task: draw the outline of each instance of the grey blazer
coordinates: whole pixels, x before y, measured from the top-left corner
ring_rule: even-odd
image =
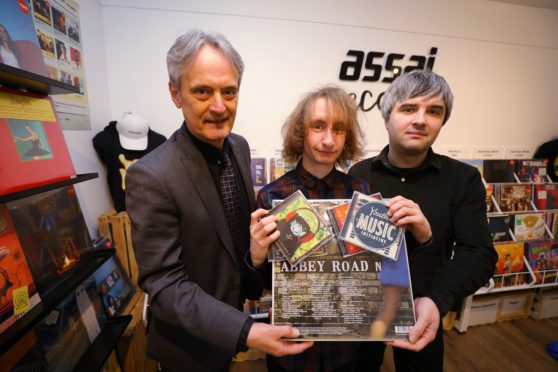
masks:
[[[166,142],[142,158],[128,169],[126,177],[126,205],[132,224],[132,239],[139,271],[138,284],[149,296],[152,319],[148,336],[147,354],[172,370],[216,370],[227,366],[236,350],[238,338],[248,316],[239,311],[241,304],[241,281],[240,264],[237,259],[217,189],[203,157],[186,132],[183,124]],[[256,207],[250,171],[250,155],[248,143],[240,135],[230,134],[229,139],[245,188],[251,211]]]

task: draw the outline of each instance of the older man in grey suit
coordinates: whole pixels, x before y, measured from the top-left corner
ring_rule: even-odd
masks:
[[[242,58],[222,35],[194,30],[179,37],[168,52],[169,91],[176,107],[182,110],[185,122],[165,143],[129,168],[127,176],[127,210],[132,222],[132,238],[139,269],[139,285],[149,296],[152,320],[148,336],[148,355],[157,360],[165,370],[228,370],[232,355],[249,347],[279,356],[301,352],[312,344],[307,342],[295,343],[284,341],[283,337],[298,337],[298,331],[290,327],[279,327],[254,322],[240,310],[244,299],[248,297],[256,298],[261,294],[262,284],[247,254],[250,244],[249,228],[255,203],[251,179],[249,146],[243,137],[231,133],[235,118],[243,66]]]

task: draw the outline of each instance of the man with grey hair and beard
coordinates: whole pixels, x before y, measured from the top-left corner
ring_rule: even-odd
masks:
[[[250,172],[250,154],[248,144],[244,138],[231,132],[235,118],[243,66],[241,56],[222,35],[193,30],[179,37],[167,54],[170,96],[175,106],[183,112],[183,125],[163,144],[130,167],[126,177],[126,205],[132,224],[132,238],[139,270],[138,284],[149,296],[152,317],[148,335],[147,354],[159,362],[163,370],[228,371],[233,354],[251,347],[276,356],[300,353],[311,346],[312,342],[289,342],[283,338],[297,338],[299,332],[291,327],[256,323],[241,310],[245,298],[258,299],[263,288],[262,276],[253,268],[248,254],[251,242],[249,232],[251,212],[256,208]]]
[[[493,274],[497,257],[489,233],[486,215],[485,189],[478,171],[465,163],[434,153],[431,147],[443,126],[450,116],[453,104],[453,95],[445,79],[431,71],[416,70],[398,77],[386,91],[381,102],[381,110],[390,142],[378,156],[364,160],[351,168],[348,173],[368,181],[372,192],[380,192],[384,198],[392,198],[388,203],[390,220],[398,226],[405,226],[413,293],[415,297],[416,323],[410,332],[409,340],[388,342],[393,348],[394,361],[397,371],[442,371],[444,352],[441,322],[444,315],[465,297],[472,294],[489,280]],[[361,343],[357,359],[362,370],[380,371],[385,347],[384,343]]]

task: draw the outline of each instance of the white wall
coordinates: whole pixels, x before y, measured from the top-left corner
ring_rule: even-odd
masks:
[[[111,120],[110,100],[107,93],[108,89],[107,68],[105,54],[105,42],[102,24],[102,13],[101,6],[95,1],[79,1],[82,43],[84,55],[84,66],[89,93],[89,105],[92,131],[83,130],[73,131],[65,130],[64,134],[76,172],[80,174],[94,172],[99,173],[99,178],[75,185],[83,213],[91,234],[94,237],[98,236],[97,227],[97,217],[113,208],[105,181],[106,177],[105,168],[100,162],[92,146],[92,137]]]
[[[235,1],[212,0],[202,2],[171,0],[99,0],[102,5],[82,0],[80,4],[85,63],[93,124],[93,134],[66,133],[74,162],[80,172],[100,167],[91,149],[81,148],[112,119],[119,119],[124,111],[133,110],[145,117],[156,131],[168,136],[179,126],[182,118],[169,99],[165,61],[166,52],[176,37],[191,27],[219,31],[225,34],[241,54],[246,64],[235,131],[243,135],[264,155],[272,156],[265,150],[281,146],[280,126],[301,94],[323,83],[338,83],[350,92],[371,91],[375,97],[386,89],[386,83],[344,82],[339,80],[339,69],[349,49],[394,53],[427,55],[431,47],[438,47],[434,70],[446,77],[456,96],[453,115],[434,146],[441,151],[446,147],[471,149],[475,147],[510,148],[535,148],[558,133],[558,111],[554,91],[558,84],[558,75],[553,71],[558,64],[558,11],[528,7],[484,0],[427,0],[418,2],[412,0],[380,1],[376,0],[320,1],[315,0],[270,2],[253,0]],[[368,147],[379,148],[388,141],[379,112],[375,109],[363,115],[362,123],[366,130]],[[106,206],[106,189],[97,183],[85,197],[85,205],[95,213]]]
[[[349,49],[425,55],[432,46],[439,47],[434,70],[446,77],[453,88],[456,98],[454,115],[440,137],[438,144],[450,146],[495,146],[506,147],[535,146],[558,133],[557,112],[553,91],[558,82],[558,76],[552,72],[558,60],[558,12],[487,1],[346,1],[292,1],[268,3],[260,1],[213,1],[205,2],[104,0],[103,16],[106,44],[109,91],[113,117],[118,117],[125,110],[135,110],[147,117],[153,127],[168,135],[178,126],[181,118],[169,100],[166,83],[165,53],[177,35],[191,27],[222,31],[245,58],[246,72],[242,87],[236,131],[244,135],[258,148],[269,143],[280,146],[279,127],[300,94],[322,83],[337,82],[351,92],[372,91],[376,97],[388,86],[382,83],[342,82],[338,79],[339,68]],[[384,145],[387,139],[378,111],[366,113],[364,122],[370,147]]]

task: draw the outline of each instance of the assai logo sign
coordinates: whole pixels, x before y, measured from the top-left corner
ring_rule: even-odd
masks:
[[[388,53],[380,51],[366,51],[349,49],[346,55],[348,59],[341,63],[339,74],[339,79],[343,81],[360,81],[374,83],[383,83],[388,84],[395,80],[399,75],[418,69],[424,69],[433,70],[438,47],[431,47],[428,55],[408,55],[400,53]],[[362,110],[366,112],[371,110],[375,107],[379,107],[379,103],[383,93],[378,94],[376,98],[371,90],[364,90],[360,94],[354,93],[350,93]]]

